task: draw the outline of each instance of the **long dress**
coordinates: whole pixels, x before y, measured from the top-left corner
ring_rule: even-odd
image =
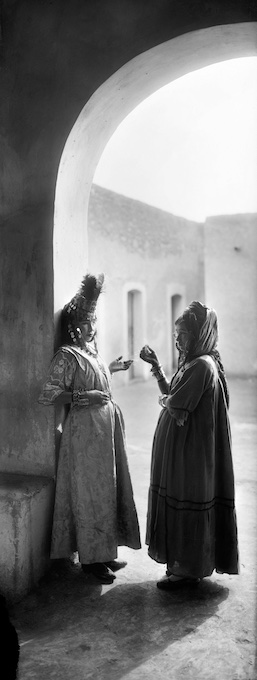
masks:
[[[61,441],[57,473],[56,489],[51,546],[51,558],[68,558],[72,552],[78,551],[80,562],[87,564],[113,560],[117,555],[117,545],[125,545],[134,549],[141,548],[139,529],[126,453],[124,422],[121,411],[111,397],[110,374],[108,368],[99,356],[92,356],[82,350],[68,346],[62,347],[54,356],[48,376],[39,399],[40,403],[47,404],[54,403],[56,397],[64,391],[83,389],[90,390],[96,389],[110,393],[110,400],[104,405],[95,404],[89,407],[84,407],[72,404],[64,425]]]
[[[231,435],[225,396],[214,360],[208,354],[192,360],[176,374],[171,383],[167,406],[161,412],[154,436],[152,458],[148,508],[146,540],[150,557],[158,562],[167,564],[170,572],[176,575],[197,578],[211,575],[214,569],[220,573],[238,574],[237,530],[234,495],[234,479],[231,449]],[[180,426],[176,423],[181,416],[185,418],[184,426]]]

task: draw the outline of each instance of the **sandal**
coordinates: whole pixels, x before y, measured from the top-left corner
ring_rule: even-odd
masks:
[[[127,566],[127,562],[125,561],[112,560],[112,561],[105,562],[106,566],[114,572],[119,570]]]
[[[93,563],[91,564],[82,564],[82,570],[87,574],[91,574],[104,584],[112,584],[115,578],[116,578],[114,573],[108,568],[106,564],[102,563]]]
[[[157,582],[156,586],[160,589],[165,590],[175,591],[181,588],[186,587],[193,587],[197,586],[200,582],[201,578],[194,578],[196,579],[191,578],[183,577],[177,580],[171,580],[167,577]]]

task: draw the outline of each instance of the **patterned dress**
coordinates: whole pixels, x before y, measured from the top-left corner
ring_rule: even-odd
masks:
[[[161,411],[154,438],[149,496],[146,543],[149,547],[148,553],[155,561],[167,564],[172,574],[196,578],[211,575],[214,569],[221,573],[238,574],[237,530],[234,497],[234,480],[231,447],[230,428],[224,391],[214,360],[210,356],[204,355],[189,363],[175,375],[171,383],[167,406]],[[182,417],[185,421],[181,427],[176,423]]]
[[[51,548],[51,558],[64,558],[78,550],[80,562],[86,564],[109,561],[117,557],[117,545],[125,545],[134,549],[141,548],[138,522],[126,454],[124,423],[121,411],[111,398],[110,375],[108,368],[98,355],[92,356],[82,350],[67,345],[62,347],[54,357],[39,402],[45,404],[52,404],[63,391],[71,391],[80,389],[104,391],[110,393],[110,399],[106,405],[95,404],[89,407],[84,407],[72,404],[65,422],[62,435],[58,465]]]

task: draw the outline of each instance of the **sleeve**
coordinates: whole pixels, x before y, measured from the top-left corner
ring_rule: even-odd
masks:
[[[172,418],[174,418],[179,425],[184,425],[188,418],[189,413],[187,410],[181,409],[172,408],[168,402],[166,406]]]
[[[209,385],[212,378],[212,370],[209,364],[201,359],[198,359],[186,369],[180,381],[171,389],[170,394],[167,399],[166,405],[172,416],[175,417],[176,411],[181,418],[181,410],[190,413],[196,408],[203,394]]]
[[[76,360],[72,355],[67,352],[60,350],[54,357],[51,363],[48,376],[43,386],[42,391],[38,399],[39,403],[46,405],[54,403],[55,399],[64,391],[68,391],[72,388],[73,384],[76,367]]]

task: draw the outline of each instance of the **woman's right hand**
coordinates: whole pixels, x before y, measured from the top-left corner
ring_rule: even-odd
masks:
[[[160,362],[159,361],[158,357],[155,352],[155,351],[150,348],[149,345],[145,345],[141,350],[139,355],[141,359],[142,359],[153,366],[158,366]]]
[[[98,404],[99,405],[103,405],[107,403],[110,399],[110,398],[109,394],[103,391],[98,390],[94,390],[86,391],[85,395],[89,400],[90,405]]]
[[[90,390],[82,389],[73,392],[73,396],[72,400],[75,405],[81,407],[86,407],[96,405],[103,405],[107,403],[110,399],[110,395],[104,391],[96,390]]]

